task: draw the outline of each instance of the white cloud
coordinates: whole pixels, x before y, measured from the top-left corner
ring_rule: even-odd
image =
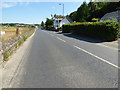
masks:
[[[18,4],[22,6],[23,5],[28,6],[30,2],[21,2],[23,1],[19,2],[2,2],[1,6],[3,7],[1,8],[8,8],[16,6]],[[20,0],[19,0],[19,1],[20,1]]]
[[[25,5],[28,6],[30,2],[26,2]]]
[[[12,7],[17,5],[17,3],[16,2],[6,3],[8,2],[3,2],[2,4],[2,8],[7,8]]]

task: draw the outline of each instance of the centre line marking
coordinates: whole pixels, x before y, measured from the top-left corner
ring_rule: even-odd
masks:
[[[55,36],[51,34],[49,34],[52,36]]]
[[[66,42],[66,41],[58,37],[56,38],[60,40],[62,40],[60,41]]]
[[[77,46],[73,45],[74,47],[88,54],[90,54],[90,55],[95,57],[104,62],[117,68],[120,69],[120,67],[104,59],[93,54]]]

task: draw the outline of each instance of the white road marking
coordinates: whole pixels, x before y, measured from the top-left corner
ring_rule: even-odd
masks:
[[[56,38],[60,40],[62,40],[60,41],[66,42],[66,41],[58,37]]]
[[[93,54],[79,47],[75,45],[73,45],[74,47],[80,50],[81,50],[86,53],[91,55],[92,56],[93,56],[104,62],[117,68],[120,69],[120,67],[104,59]]]
[[[120,50],[120,49],[108,46],[101,44],[94,44],[97,45],[102,46],[112,49],[116,50]],[[69,37],[63,36],[66,38],[71,40],[75,40],[79,42],[81,42],[81,40],[74,39]],[[86,43],[88,43],[87,41]],[[83,41],[82,40],[82,42],[83,42]]]
[[[49,35],[53,36],[55,35],[50,34],[50,32],[43,31]]]
[[[49,35],[50,35],[49,32],[45,32]]]
[[[118,48],[116,48],[108,46],[101,44],[97,44],[97,45],[106,47],[111,49],[118,50]]]
[[[55,36],[51,34],[49,34],[52,36]]]

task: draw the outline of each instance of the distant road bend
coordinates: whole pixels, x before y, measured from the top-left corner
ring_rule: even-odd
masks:
[[[30,40],[31,40],[29,45],[28,46],[24,51],[25,51],[24,56],[21,60],[22,60],[21,63],[17,69],[18,70],[12,79],[9,84],[11,88],[117,88],[118,86],[118,69],[120,69],[120,67],[118,67],[118,50],[98,45],[95,43],[82,40],[78,40],[67,35],[60,34],[49,31],[37,29],[34,35]]]

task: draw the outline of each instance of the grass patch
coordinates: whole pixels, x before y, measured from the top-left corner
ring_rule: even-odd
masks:
[[[17,36],[16,33],[16,28],[18,27],[6,27],[2,26],[1,30],[2,29],[1,31],[6,31],[4,32],[6,33],[1,36],[2,38],[2,42],[5,42]],[[34,28],[23,27],[19,27],[19,35],[20,35],[26,32],[34,30]]]
[[[26,42],[27,37],[28,38],[25,34],[23,37],[24,42],[25,40]]]
[[[11,50],[6,52],[5,54],[4,52],[4,61],[8,61],[8,57],[13,54],[14,50],[15,49],[11,49]]]

